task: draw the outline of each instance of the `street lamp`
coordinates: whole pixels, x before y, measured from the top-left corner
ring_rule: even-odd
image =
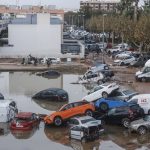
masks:
[[[72,27],[74,24],[74,15],[72,15]]]
[[[104,47],[104,36],[105,26],[105,22],[104,17],[108,15],[107,14],[103,14],[103,49]]]

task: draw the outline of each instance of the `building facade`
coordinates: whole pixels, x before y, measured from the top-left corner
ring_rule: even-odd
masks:
[[[86,6],[91,8],[92,10],[103,11],[111,12],[112,11],[116,11],[116,8],[118,4],[120,1],[118,0],[83,0],[85,1],[80,1],[80,9],[81,9]]]
[[[54,16],[50,14],[46,13],[41,13],[37,14],[33,14],[19,15],[19,17],[13,20],[12,21],[8,26],[8,46],[4,47],[0,47],[0,52],[2,56],[16,57],[21,57],[26,56],[30,54],[37,57],[46,57],[44,56],[51,57],[60,57],[61,55],[62,32],[62,21],[59,16]]]

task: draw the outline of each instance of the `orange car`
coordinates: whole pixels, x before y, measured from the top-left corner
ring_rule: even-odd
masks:
[[[92,116],[94,111],[95,111],[95,107],[90,103],[86,101],[79,101],[81,102],[76,102],[67,104],[61,107],[60,110],[55,112],[50,115],[45,117],[44,120],[45,124],[56,124],[54,125],[58,126],[62,125],[62,122],[74,116],[79,115],[85,115],[83,114],[87,115]]]

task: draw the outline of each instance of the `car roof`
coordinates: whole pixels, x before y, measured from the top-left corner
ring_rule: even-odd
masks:
[[[65,91],[63,89],[57,88],[50,88],[46,89],[39,92],[47,91],[51,91],[55,92],[60,91]]]
[[[80,117],[82,116],[79,116],[71,118],[73,119],[84,120],[93,118],[94,117],[88,116],[84,116]]]
[[[21,112],[17,114],[16,117],[17,118],[30,118],[31,117],[33,113],[31,112]]]
[[[137,95],[134,95],[136,96],[132,97],[132,99],[139,98],[150,98],[150,94],[141,94]]]

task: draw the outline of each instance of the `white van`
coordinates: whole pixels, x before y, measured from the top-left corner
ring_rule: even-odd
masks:
[[[18,114],[18,111],[17,106],[15,102],[10,100],[4,100],[0,101],[0,122],[8,122],[11,121],[15,116],[17,112]]]
[[[144,109],[144,113],[146,114],[150,114],[150,94],[141,94],[137,95],[131,98],[128,102],[135,102],[140,105],[140,107]]]
[[[145,65],[142,69],[141,71],[136,72],[135,77],[137,81],[142,81],[143,82],[150,81],[150,60],[148,60],[145,64]]]

